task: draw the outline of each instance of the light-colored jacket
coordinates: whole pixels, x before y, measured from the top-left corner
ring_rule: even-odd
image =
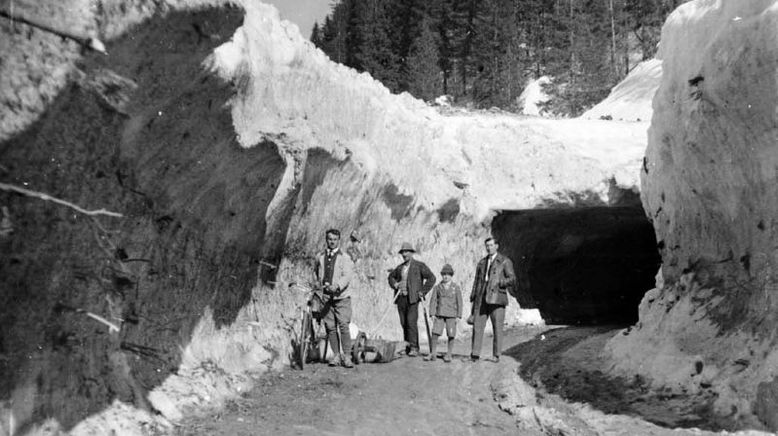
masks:
[[[450,281],[447,286],[441,282],[432,288],[429,308],[430,316],[447,317],[452,317],[461,318],[463,305],[461,288],[456,284]]]
[[[338,248],[338,253],[335,258],[335,265],[333,271],[332,283],[330,283],[330,287],[335,291],[331,296],[335,299],[343,299],[351,296],[350,285],[353,279],[354,273],[354,264],[349,255]],[[325,252],[321,252],[316,255],[315,278],[318,285],[323,285],[324,269],[324,262]]]

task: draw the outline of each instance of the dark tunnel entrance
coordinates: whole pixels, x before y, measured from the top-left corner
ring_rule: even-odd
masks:
[[[538,308],[547,324],[575,325],[631,324],[637,321],[639,303],[645,292],[654,287],[654,278],[661,260],[656,247],[655,234],[641,207],[604,207],[502,211],[492,221],[492,231],[500,245],[500,251],[514,260],[520,282],[518,301],[522,308]]]

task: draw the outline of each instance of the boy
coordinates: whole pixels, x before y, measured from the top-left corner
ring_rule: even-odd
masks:
[[[434,319],[431,343],[431,353],[423,359],[431,362],[436,360],[436,348],[437,342],[445,326],[448,337],[448,345],[447,352],[443,359],[447,363],[452,361],[453,341],[456,334],[456,327],[457,321],[462,315],[462,297],[460,287],[451,281],[454,271],[450,264],[445,264],[441,271],[442,282],[437,285],[432,289],[429,308],[430,314]]]

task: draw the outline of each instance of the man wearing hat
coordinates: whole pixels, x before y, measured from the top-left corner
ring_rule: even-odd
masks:
[[[388,276],[389,285],[395,291],[396,299],[395,299],[405,340],[407,344],[406,349],[407,355],[412,357],[418,355],[419,348],[418,333],[418,309],[419,301],[423,299],[436,282],[436,278],[427,265],[422,262],[412,259],[415,251],[410,243],[404,242],[399,250],[404,262],[397,266]]]

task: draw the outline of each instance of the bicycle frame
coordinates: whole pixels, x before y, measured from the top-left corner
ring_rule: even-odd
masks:
[[[321,325],[321,317],[312,310],[312,303],[317,290],[301,285],[292,282],[288,287],[292,288],[296,287],[303,291],[307,295],[305,307],[301,308],[301,327],[296,348],[299,366],[302,370],[307,362],[307,358],[310,347],[314,346],[318,346],[318,338],[320,337]],[[326,351],[327,347],[325,345],[324,355],[318,357],[323,361],[326,357]],[[318,323],[318,330],[316,325]]]

